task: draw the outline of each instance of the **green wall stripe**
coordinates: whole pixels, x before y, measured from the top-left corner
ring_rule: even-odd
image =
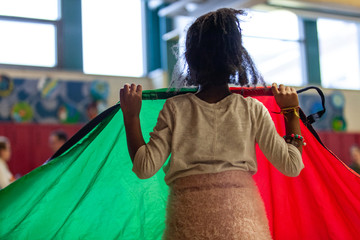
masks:
[[[70,70],[83,71],[82,31],[81,8],[81,0],[61,0],[61,16],[62,18],[59,31],[61,44],[59,43],[61,47],[59,47],[59,54],[61,55],[59,64],[59,68]]]
[[[312,84],[321,85],[320,59],[319,44],[318,38],[317,25],[316,20],[303,19],[303,23],[304,27],[305,43],[305,54],[307,70],[307,74],[308,84]]]

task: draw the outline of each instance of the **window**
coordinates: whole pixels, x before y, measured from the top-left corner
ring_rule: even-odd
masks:
[[[270,84],[273,82],[285,84],[293,86],[300,86],[305,84],[304,69],[302,49],[302,41],[300,36],[299,21],[296,15],[288,11],[283,10],[279,10],[266,13],[262,12],[250,12],[248,19],[242,20],[243,38],[244,45],[253,59],[258,69],[262,74],[266,83]]]
[[[60,18],[59,9],[59,4],[58,0],[0,0],[0,15],[6,16],[10,16],[28,18],[36,19],[51,20],[57,20]]]
[[[296,15],[290,12],[282,10],[283,11],[275,11],[267,13],[254,11],[248,11],[248,16],[245,17],[241,16],[240,23],[243,35],[243,44],[253,59],[258,69],[263,76],[266,83],[270,84],[273,82],[296,86],[304,85],[306,82],[304,75],[303,50],[302,51],[303,44],[300,35],[300,24]],[[177,28],[186,30],[194,19],[187,17],[178,17],[176,24]],[[181,32],[180,47],[180,53],[183,53],[186,31]]]
[[[53,67],[57,65],[57,48],[56,44],[57,40],[57,32],[56,25],[59,18],[59,4],[58,0],[2,0],[0,3],[0,30],[1,34],[0,43],[0,64],[25,65],[30,66],[49,67]]]
[[[82,7],[83,44],[83,56],[84,72],[90,74],[114,75],[139,77],[144,74],[143,53],[143,45],[141,0],[112,0],[96,1],[82,0]]]
[[[55,44],[56,40],[55,38],[56,34],[54,25],[11,21],[0,21],[0,32],[5,33],[0,39],[0,63],[6,64],[25,65],[52,67],[56,65],[56,55],[55,51],[56,47]]]
[[[353,89],[360,89],[360,64],[359,47],[360,41],[359,36],[359,24],[337,20],[318,19],[317,23],[319,42],[322,86],[328,88]]]

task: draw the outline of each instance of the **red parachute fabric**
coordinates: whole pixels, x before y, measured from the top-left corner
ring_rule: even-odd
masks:
[[[360,176],[353,171],[321,144],[310,130],[305,125],[301,123],[301,130],[307,144],[304,148],[303,155],[303,160],[305,167],[298,177],[293,178],[284,176],[269,163],[259,149],[257,149],[257,155],[259,170],[254,176],[262,196],[265,204],[273,239],[277,240],[316,239],[342,239],[346,240],[355,239],[360,239]],[[285,131],[283,116],[278,114],[272,113],[280,111],[277,106],[273,97],[261,96],[263,97],[255,97],[263,103],[268,109],[280,135],[284,135]]]

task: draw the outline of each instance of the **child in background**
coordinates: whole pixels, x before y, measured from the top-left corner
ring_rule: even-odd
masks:
[[[61,146],[65,144],[68,139],[68,137],[65,131],[61,130],[56,130],[52,132],[51,132],[49,136],[49,146],[53,154],[57,152],[61,147]]]
[[[360,174],[360,150],[359,146],[355,145],[354,145],[350,148],[351,160],[352,161],[350,167],[351,168],[356,172],[359,174]]]
[[[146,145],[141,132],[139,115],[142,101],[142,86],[126,85],[119,91],[130,157],[133,162],[133,171],[142,179],[151,177],[161,168],[171,153],[169,164],[164,167],[165,181],[170,187],[164,239],[271,239],[269,227],[264,205],[257,187],[252,177],[257,171],[255,144],[256,142],[267,158],[279,171],[288,176],[294,177],[299,175],[304,166],[301,157],[303,143],[298,116],[298,99],[295,89],[281,85],[273,84],[272,89],[276,101],[285,117],[286,133],[285,139],[278,134],[268,111],[262,103],[250,97],[246,98],[230,92],[228,84],[235,84],[243,86],[255,85],[262,82],[261,77],[243,45],[240,24],[238,17],[244,13],[240,10],[228,9],[220,9],[199,17],[190,27],[187,33],[185,57],[189,68],[186,85],[199,86],[199,92],[180,95],[167,99],[160,113],[155,127]]]
[[[10,159],[11,155],[11,148],[9,140],[5,137],[4,136],[0,136],[0,189],[2,189],[9,185],[9,184],[15,180],[8,168],[7,163]]]

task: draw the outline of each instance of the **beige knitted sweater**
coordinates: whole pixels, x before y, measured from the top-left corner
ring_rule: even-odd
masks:
[[[304,167],[300,152],[295,146],[286,143],[282,137],[278,134],[268,111],[262,103],[251,97],[244,98],[239,94],[232,94],[216,103],[208,103],[200,99],[194,94],[189,93],[171,98],[166,101],[159,115],[157,123],[150,137],[149,142],[138,149],[134,159],[133,170],[139,178],[144,179],[153,176],[164,164],[171,152],[170,162],[163,168],[166,174],[165,180],[168,185],[178,178],[196,174],[220,172],[230,170],[238,170],[249,171],[254,174],[257,170],[257,165],[255,149],[256,142],[266,157],[279,171],[288,176],[297,176]]]

